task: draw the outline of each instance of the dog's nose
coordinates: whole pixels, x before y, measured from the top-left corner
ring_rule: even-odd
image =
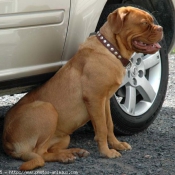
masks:
[[[156,30],[159,32],[162,32],[163,31],[163,27],[158,25]]]

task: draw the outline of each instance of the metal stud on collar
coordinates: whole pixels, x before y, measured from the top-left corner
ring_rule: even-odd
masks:
[[[127,59],[123,57],[122,56],[112,44],[98,31],[96,35],[96,36],[103,45],[112,53],[120,60],[125,67],[131,62]]]

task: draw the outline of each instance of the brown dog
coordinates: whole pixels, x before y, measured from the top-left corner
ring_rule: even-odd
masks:
[[[125,142],[118,141],[114,135],[113,130],[113,123],[111,117],[109,100],[119,87],[125,74],[125,65],[134,52],[154,53],[161,47],[157,42],[161,40],[163,35],[162,27],[154,24],[153,19],[147,12],[131,7],[122,7],[115,11],[109,15],[107,21],[100,30],[97,36],[91,36],[80,47],[76,55],[63,67],[45,84],[29,93],[18,102],[7,114],[4,127],[3,140],[3,145],[6,153],[16,158],[20,158],[26,162],[21,165],[20,170],[30,170],[44,165],[45,161],[56,161],[66,163],[74,161],[76,156],[84,157],[90,154],[85,150],[77,148],[67,149],[70,141],[70,134],[90,120],[91,120],[95,131],[95,136],[101,155],[110,158],[120,157],[120,153],[115,150],[126,150],[131,149],[131,146]],[[113,149],[109,149],[108,144]],[[120,51],[121,55],[116,52]]]

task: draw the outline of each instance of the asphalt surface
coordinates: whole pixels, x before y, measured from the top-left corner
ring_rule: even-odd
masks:
[[[91,129],[87,125],[81,128],[72,135],[71,136],[71,142],[70,147],[78,147],[83,148],[89,151],[90,153],[89,157],[85,158],[78,158],[74,163],[70,164],[61,164],[57,162],[46,163],[44,167],[38,169],[27,173],[23,172],[19,172],[18,169],[22,162],[21,160],[16,160],[8,156],[3,152],[2,145],[2,140],[0,143],[0,174],[73,174],[86,175],[90,174],[95,175],[95,174],[100,175],[175,175],[175,57],[170,57],[170,71],[168,89],[164,103],[162,108],[158,116],[151,126],[145,131],[132,136],[117,136],[119,140],[128,142],[132,146],[132,150],[126,151],[121,152],[122,157],[114,159],[107,159],[100,157],[97,147],[97,143],[93,140],[94,134]],[[0,102],[0,136],[2,136],[2,132],[4,117],[5,112],[20,98],[20,95],[15,95],[13,96],[7,96],[1,97]]]

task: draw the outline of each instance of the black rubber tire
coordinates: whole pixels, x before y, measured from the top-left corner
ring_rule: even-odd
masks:
[[[137,116],[133,116],[129,115],[123,111],[116,100],[117,99],[113,96],[111,99],[111,112],[113,120],[114,126],[114,132],[117,134],[127,135],[131,135],[142,131],[148,128],[155,119],[157,116],[162,106],[166,94],[168,79],[169,70],[168,63],[168,54],[166,48],[166,43],[164,39],[163,39],[160,44],[161,44],[162,48],[160,51],[161,61],[161,65],[162,71],[159,89],[155,100],[152,104],[152,106],[142,115]],[[97,32],[102,25],[103,25],[106,20],[109,13],[122,6],[129,6],[126,4],[121,5],[116,4],[112,5],[106,6],[102,13],[96,29]],[[130,5],[133,6],[138,7],[137,5]],[[146,10],[144,8],[140,7],[139,8]]]

